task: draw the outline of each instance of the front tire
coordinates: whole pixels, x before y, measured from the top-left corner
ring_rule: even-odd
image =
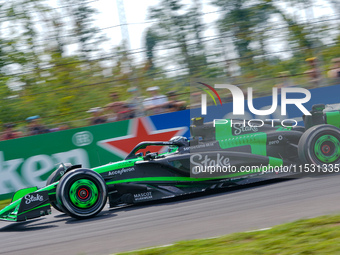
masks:
[[[65,167],[67,168],[73,166],[69,163],[65,163],[64,165],[60,165],[48,178],[46,182],[46,186],[48,186],[53,183],[58,181],[61,179],[65,172]],[[50,203],[52,207],[60,212],[64,212],[58,203],[53,201],[50,201]]]
[[[303,164],[312,164],[322,166],[322,165],[339,164],[340,162],[340,130],[334,126],[330,125],[325,125],[323,124],[314,126],[309,129],[302,135],[298,145],[298,154],[300,159]]]
[[[97,173],[91,170],[87,169],[76,169],[65,174],[58,184],[56,192],[57,202],[61,208],[64,212],[72,217],[79,219],[84,219],[92,217],[98,214],[102,210],[106,203],[107,199],[107,187],[103,178]]]

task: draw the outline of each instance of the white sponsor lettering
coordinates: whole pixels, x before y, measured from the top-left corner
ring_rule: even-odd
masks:
[[[134,197],[135,201],[142,200],[150,199],[154,198],[152,196],[152,192],[146,192],[142,193],[134,194]]]
[[[73,164],[82,164],[82,167],[86,168],[90,167],[90,166],[88,158],[88,154],[87,154],[86,150],[78,148],[79,149],[76,149],[64,152],[57,153],[52,155],[52,159],[53,158],[55,163],[66,162]]]
[[[27,182],[36,184],[36,186],[41,187],[45,185],[45,181],[44,181],[39,177],[50,171],[54,166],[54,164],[51,158],[47,155],[37,155],[27,159],[24,163],[22,167],[22,175]]]
[[[193,146],[187,147],[186,146],[183,150],[185,151],[189,150],[193,150],[203,148],[214,146],[215,142],[210,142],[206,143]]]
[[[72,138],[72,141],[74,145],[79,146],[79,147],[88,145],[92,143],[93,139],[93,134],[88,131],[84,131],[76,133],[75,133]]]
[[[225,166],[230,166],[230,160],[228,157],[222,156],[221,157],[220,153],[217,153],[215,159],[211,159],[208,155],[203,156],[200,154],[195,154],[190,157],[190,162],[193,166],[192,169],[192,173],[194,174],[198,174],[200,169],[207,169],[214,168],[218,166],[220,167]]]
[[[37,155],[30,157],[25,160],[22,158],[5,161],[4,153],[0,150],[0,194],[4,194],[11,193],[24,188],[34,186],[42,187],[45,186],[46,181],[40,177],[46,174],[54,169],[56,164],[62,162],[69,162],[75,164],[81,164],[85,167],[89,167],[89,162],[87,152],[83,149],[70,150],[70,151],[53,154],[51,156],[47,155]]]
[[[0,152],[0,194],[4,194],[17,191],[17,190],[22,189],[28,187],[22,181],[19,174],[16,170],[21,164],[24,160],[23,158],[5,161],[3,152],[1,150]]]
[[[279,144],[279,140],[274,140],[276,141],[271,141],[267,144],[271,145],[275,144]]]
[[[240,126],[234,125],[234,130],[235,128],[234,133],[235,135],[239,135],[244,132],[258,132],[258,128],[253,126]]]
[[[25,202],[26,204],[30,204],[30,203],[38,201],[42,202],[44,199],[42,195],[38,194],[34,195],[33,194],[29,194],[24,197],[25,198]]]
[[[107,174],[110,176],[115,175],[123,175],[121,174],[134,171],[136,170],[132,167],[130,168],[123,169],[111,171]]]

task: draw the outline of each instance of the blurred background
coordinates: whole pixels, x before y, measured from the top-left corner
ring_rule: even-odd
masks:
[[[121,120],[142,116],[186,109],[195,106],[190,106],[190,81],[194,79],[216,79],[245,88],[252,85],[257,96],[271,95],[271,87],[279,88],[293,86],[312,88],[340,84],[340,0],[157,0],[95,0],[9,0],[0,3],[0,121],[3,135],[2,140],[23,136]],[[161,104],[154,108],[145,102],[155,97],[162,97]],[[230,99],[225,94],[224,103]],[[13,136],[5,134],[15,132]]]

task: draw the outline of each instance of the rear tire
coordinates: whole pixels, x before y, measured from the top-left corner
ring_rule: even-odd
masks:
[[[65,174],[58,184],[56,192],[57,202],[61,208],[64,212],[72,217],[79,219],[84,219],[92,217],[99,213],[105,205],[107,200],[107,187],[105,182],[103,178],[97,173],[91,170],[87,169],[76,169]]]
[[[325,165],[336,164],[340,164],[340,130],[334,126],[321,124],[323,125],[317,125],[310,128],[302,135],[300,140],[298,144],[298,154],[300,159],[303,164],[312,164],[320,166]]]

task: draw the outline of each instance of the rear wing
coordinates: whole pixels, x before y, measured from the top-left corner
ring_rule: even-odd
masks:
[[[306,130],[313,126],[321,124],[329,124],[337,127],[340,128],[340,104],[326,105],[322,104],[312,105],[312,110],[310,111],[311,115],[304,115],[303,118]]]

